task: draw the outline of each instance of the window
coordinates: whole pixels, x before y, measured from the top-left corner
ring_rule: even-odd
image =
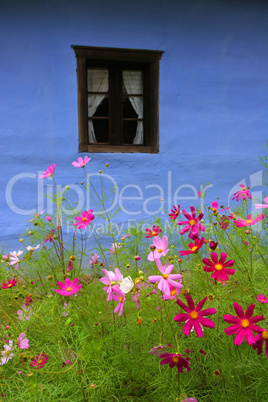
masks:
[[[78,103],[79,147],[79,152],[133,152],[158,153],[158,103],[159,81],[159,62],[162,56],[162,51],[77,46],[73,46],[77,60]]]

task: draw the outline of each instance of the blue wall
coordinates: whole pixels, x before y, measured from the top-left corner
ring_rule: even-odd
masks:
[[[80,45],[165,50],[160,65],[160,119],[159,123],[160,151],[158,155],[134,154],[92,154],[89,170],[96,173],[107,161],[110,165],[108,172],[117,183],[119,192],[127,184],[139,185],[144,196],[133,188],[124,190],[124,195],[134,195],[144,199],[122,202],[129,211],[141,213],[117,217],[118,222],[143,218],[147,220],[153,218],[144,212],[144,202],[155,195],[159,198],[146,204],[151,213],[160,209],[159,190],[148,185],[157,184],[163,188],[166,209],[172,204],[175,190],[186,183],[198,191],[202,183],[208,182],[214,186],[206,192],[209,203],[220,195],[220,202],[227,204],[229,192],[244,179],[257,190],[261,176],[258,160],[258,155],[262,155],[268,127],[268,6],[266,1],[211,0],[141,1],[105,1],[66,0],[50,1],[21,1],[1,0],[0,85],[1,174],[0,179],[1,200],[0,219],[1,224],[0,243],[18,249],[18,237],[28,220],[27,212],[38,208],[38,186],[37,173],[56,162],[56,180],[61,185],[81,183],[81,171],[72,167],[71,162],[82,156],[78,151],[76,61],[71,45]],[[179,196],[194,196],[194,200],[178,200],[186,209],[190,205],[198,205],[199,201],[191,188],[179,190]],[[10,180],[21,173],[10,192]]]

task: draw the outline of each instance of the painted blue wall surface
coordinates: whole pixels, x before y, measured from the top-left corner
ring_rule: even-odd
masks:
[[[160,63],[159,136],[160,150],[158,154],[90,154],[92,159],[88,165],[88,172],[97,172],[109,163],[108,174],[116,181],[118,201],[128,213],[118,215],[116,222],[126,223],[122,230],[126,234],[129,220],[142,219],[149,222],[160,213],[160,186],[163,190],[164,205],[166,209],[178,202],[188,210],[190,205],[201,205],[196,193],[203,182],[214,185],[207,190],[207,202],[212,202],[219,195],[221,203],[227,205],[238,184],[245,182],[259,196],[262,173],[257,157],[263,154],[268,127],[268,5],[267,1],[209,0],[179,0],[173,1],[153,0],[113,0],[54,0],[40,1],[2,0],[0,17],[1,53],[0,74],[1,191],[0,218],[1,223],[0,244],[6,244],[7,251],[19,248],[18,238],[29,220],[29,214],[40,209],[40,191],[51,192],[51,181],[39,180],[37,175],[55,162],[57,184],[64,186],[70,184],[79,186],[83,178],[81,170],[73,168],[71,163],[79,157],[78,142],[76,60],[71,45],[79,45],[161,50],[165,52]],[[124,196],[136,196],[136,200],[123,200]],[[129,183],[140,187],[124,188]]]

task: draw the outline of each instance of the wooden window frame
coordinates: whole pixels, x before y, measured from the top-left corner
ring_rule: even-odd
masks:
[[[72,45],[77,61],[78,111],[79,148],[79,152],[101,152],[150,153],[158,153],[159,149],[159,129],[158,125],[159,115],[159,62],[162,56],[163,51],[112,48],[96,47],[80,46]],[[138,68],[143,70],[144,78],[144,131],[145,145],[129,144],[125,145],[105,144],[94,144],[88,142],[87,82],[87,68],[90,66],[110,66],[117,63],[124,68]],[[116,132],[112,132],[111,135],[116,136]],[[111,110],[110,113],[115,113],[115,110]],[[119,103],[114,107],[118,109]]]

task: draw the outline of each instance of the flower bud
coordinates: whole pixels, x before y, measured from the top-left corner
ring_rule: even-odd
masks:
[[[215,250],[217,248],[218,244],[218,242],[211,241],[209,244],[209,246],[211,250]]]

